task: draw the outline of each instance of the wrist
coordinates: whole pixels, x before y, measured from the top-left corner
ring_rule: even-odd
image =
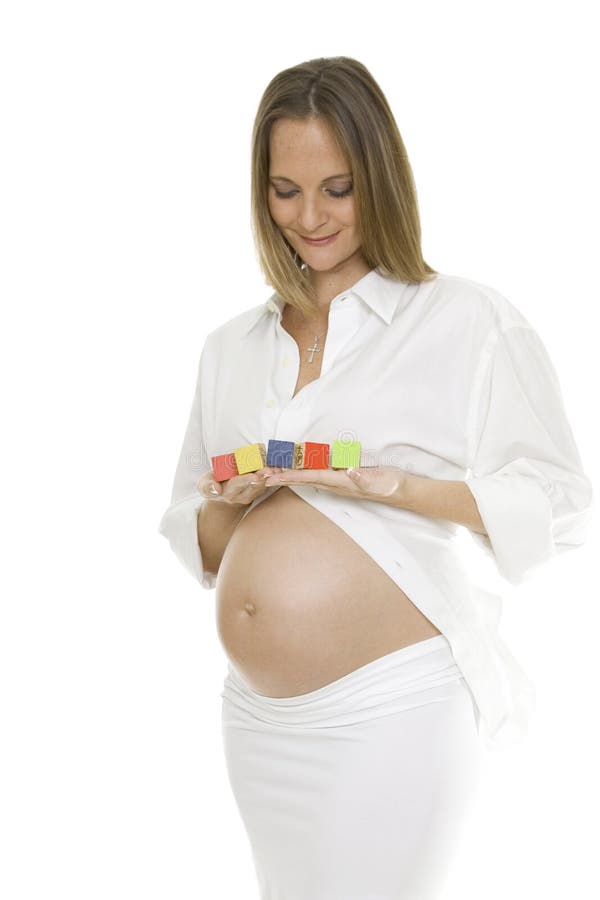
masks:
[[[420,478],[404,471],[398,474],[398,482],[393,492],[387,499],[388,504],[397,508],[401,508],[410,509],[417,487],[416,483]]]
[[[216,499],[205,498],[203,506],[208,508],[214,514],[223,518],[227,517],[234,518],[243,514],[248,508],[250,504],[224,501]]]

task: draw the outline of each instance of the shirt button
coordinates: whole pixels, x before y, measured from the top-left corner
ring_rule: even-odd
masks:
[[[282,366],[285,367],[287,367],[290,363],[290,361],[288,357],[285,357],[282,362]]]
[[[272,399],[270,399],[266,404],[266,406],[271,408],[275,406],[276,406],[276,401]]]

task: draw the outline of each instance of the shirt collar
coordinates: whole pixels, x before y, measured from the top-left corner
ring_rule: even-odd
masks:
[[[387,325],[391,322],[401,299],[405,295],[410,283],[383,274],[377,266],[363,276],[348,290],[342,292],[337,296],[354,294],[383,319]],[[280,318],[286,302],[275,292],[256,311],[255,315],[242,335],[247,335],[259,322],[268,316],[275,314]]]

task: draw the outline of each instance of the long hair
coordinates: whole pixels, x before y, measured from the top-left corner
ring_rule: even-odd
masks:
[[[317,298],[302,261],[273,219],[268,206],[269,172],[269,142],[272,125],[280,118],[304,119],[317,117],[328,125],[338,147],[348,160],[353,178],[356,222],[361,236],[361,251],[368,266],[399,280],[415,283],[431,280],[437,272],[423,260],[421,245],[421,230],[414,178],[400,132],[384,94],[366,67],[352,57],[315,58],[281,71],[268,84],[260,101],[253,127],[251,146],[251,224],[260,265],[266,280],[285,301],[305,315],[315,311]]]

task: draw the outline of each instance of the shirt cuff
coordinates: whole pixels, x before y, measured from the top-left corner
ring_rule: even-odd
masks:
[[[172,550],[186,569],[200,584],[204,588],[210,590],[216,586],[217,575],[205,570],[197,535],[197,521],[198,513],[205,500],[199,493],[194,493],[171,505],[164,514],[158,526],[158,532],[168,539]]]
[[[465,482],[474,498],[487,533],[470,532],[476,544],[494,559],[498,572],[512,584],[517,585],[528,579],[535,569],[547,560],[557,555],[553,532],[553,510],[549,494],[539,479],[530,476],[509,474],[466,478]]]

